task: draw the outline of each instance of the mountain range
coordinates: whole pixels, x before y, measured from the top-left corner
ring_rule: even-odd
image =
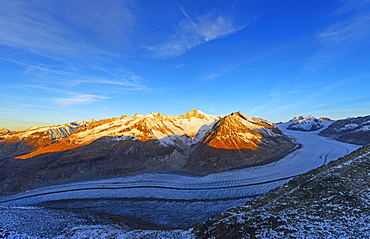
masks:
[[[210,115],[193,109],[188,114],[173,116],[154,113],[99,120],[78,121],[56,126],[33,127],[24,131],[12,132],[6,129],[0,130],[0,182],[2,195],[23,192],[26,193],[13,196],[27,205],[27,201],[40,200],[46,205],[65,205],[61,208],[69,208],[68,203],[77,207],[92,202],[92,208],[107,207],[107,203],[73,193],[96,190],[119,194],[119,190],[140,192],[140,188],[147,190],[156,190],[162,195],[169,190],[189,196],[195,193],[208,194],[198,199],[185,200],[171,199],[185,205],[193,200],[195,205],[212,199],[206,197],[213,195],[208,187],[219,185],[213,190],[240,190],[245,186],[237,184],[237,179],[214,184],[209,183],[220,176],[219,171],[261,165],[272,170],[275,163],[269,164],[299,148],[288,132],[315,140],[326,136],[339,141],[361,145],[369,144],[370,116],[351,118],[334,121],[327,118],[321,118],[298,116],[286,123],[275,125],[263,119],[246,117],[240,111],[223,117]],[[58,238],[98,237],[104,234],[107,238],[119,235],[129,238],[146,237],[179,238],[261,238],[308,237],[321,238],[345,236],[359,238],[369,237],[369,159],[370,146],[365,146],[347,156],[325,165],[328,154],[318,155],[317,160],[323,159],[323,166],[297,176],[278,179],[289,182],[238,207],[233,208],[184,230],[162,230],[146,231],[141,229],[162,227],[154,223],[136,218],[125,217],[98,212],[47,208],[8,205],[3,203],[10,200],[3,197],[0,206],[0,237],[14,236],[21,238],[30,235],[41,235],[47,237],[64,234]],[[187,173],[178,178],[189,180],[188,174],[211,176],[194,177],[207,183],[196,187],[194,183],[185,183],[186,187],[161,184],[155,177],[167,177],[165,173],[151,178],[142,172],[166,171]],[[143,182],[137,180],[136,185],[126,186],[120,181],[127,178],[103,179],[133,174]],[[42,217],[55,222],[52,227],[41,221],[26,218]],[[43,194],[26,190],[50,185]],[[265,187],[265,183],[249,183],[247,187]],[[108,181],[96,181],[91,186],[88,180],[104,179]],[[232,177],[234,171],[225,171],[226,177]],[[158,197],[146,200],[170,200]],[[123,199],[129,195],[117,195]],[[119,204],[119,198],[111,198]],[[145,186],[149,181],[155,184]],[[78,188],[79,183],[85,188]],[[64,184],[64,189],[58,190]],[[57,197],[67,197],[62,200]]]
[[[297,116],[299,117],[295,117],[289,121],[292,124],[289,124],[288,129],[292,130],[309,131],[314,131],[323,128],[325,124],[323,123],[326,121],[332,121],[331,119],[322,117],[318,119],[313,116],[303,117],[305,116]]]
[[[139,161],[138,167],[154,167],[154,155],[161,155],[157,165],[171,165],[164,159],[167,152],[187,153],[188,157],[182,167],[173,171],[186,172],[200,170],[200,175],[208,174],[208,168],[201,167],[217,160],[212,170],[222,170],[231,164],[223,165],[221,159],[236,163],[230,168],[237,168],[240,161],[233,161],[233,157],[247,155],[270,155],[277,152],[267,147],[279,147],[279,140],[285,140],[293,147],[284,154],[298,148],[287,135],[308,140],[303,142],[319,140],[314,149],[329,148],[326,152],[338,150],[346,144],[338,141],[343,141],[361,145],[368,144],[370,116],[333,121],[312,117],[296,117],[287,123],[277,124],[281,131],[266,120],[255,118],[250,119],[239,112],[223,117],[207,115],[199,111],[192,111],[182,116],[166,116],[159,114],[139,115],[96,121],[83,121],[57,126],[33,128],[20,132],[1,131],[1,150],[8,149],[7,157],[3,155],[0,167],[2,184],[19,184],[15,191],[24,191],[31,188],[64,182],[79,181],[72,184],[57,185],[1,197],[0,212],[0,237],[21,238],[308,238],[370,238],[369,194],[370,146],[365,146],[335,161],[327,160],[328,154],[318,152],[316,160],[323,161],[322,166],[293,177],[280,176],[285,183],[278,184],[274,189],[251,200],[218,214],[209,219],[185,229],[172,230],[145,220],[98,212],[95,208],[108,206],[108,201],[123,208],[123,200],[129,200],[130,195],[144,195],[128,202],[126,207],[131,207],[135,199],[139,205],[149,200],[157,207],[163,204],[172,208],[176,203],[188,205],[187,209],[202,212],[202,203],[214,201],[239,200],[227,198],[227,194],[212,198],[226,190],[248,193],[252,186],[257,191],[276,181],[263,177],[260,182],[252,180],[260,174],[253,172],[261,168],[279,173],[273,169],[282,161],[294,168],[303,158],[285,157],[281,161],[244,171],[235,170],[222,172],[229,180],[223,180],[220,172],[202,177],[179,174],[154,173],[92,181],[84,181],[72,175],[82,175],[86,178],[112,177],[109,173],[96,176],[98,172],[113,172],[124,152],[128,152]],[[303,155],[313,148],[303,143],[302,147],[288,155]],[[323,121],[324,127],[313,130],[312,126],[318,123],[315,119]],[[251,178],[243,185],[241,174],[251,174]],[[90,205],[93,210],[80,210],[82,205]],[[298,121],[300,126],[291,130],[289,126]],[[3,187],[3,194],[8,194],[13,189]],[[104,155],[118,155],[117,159]],[[194,178],[203,184],[196,185]],[[202,154],[202,158],[197,159],[196,154]],[[99,159],[106,163],[98,165]],[[175,180],[166,184],[166,179]],[[49,177],[56,180],[46,181]],[[111,208],[114,213],[119,209]],[[23,203],[17,206],[12,203]]]
[[[35,127],[19,132],[10,132],[4,129],[0,143],[0,178],[2,182],[0,188],[0,194],[7,194],[48,185],[88,179],[120,176],[155,171],[172,171],[203,175],[236,168],[247,167],[265,164],[278,160],[296,148],[296,144],[276,127],[260,119],[251,119],[239,112],[233,113],[224,117],[209,115],[197,110],[192,110],[186,114],[177,116],[169,116],[158,113],[151,113],[147,115],[137,114],[131,117],[124,116],[96,121],[77,121],[62,125],[46,127]]]

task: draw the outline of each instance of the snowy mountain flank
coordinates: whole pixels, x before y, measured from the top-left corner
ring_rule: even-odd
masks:
[[[320,135],[333,138],[340,141],[354,144],[363,145],[370,144],[370,116],[363,117],[349,118],[347,119],[339,120],[335,122],[326,129],[320,133]]]
[[[5,134],[4,139],[0,140],[0,194],[6,194],[49,185],[96,178],[120,176],[155,171],[172,171],[203,175],[236,168],[260,165],[278,160],[295,148],[295,144],[275,126],[248,118],[239,112],[223,117],[209,115],[197,110],[192,110],[186,114],[178,116],[169,116],[158,113],[151,113],[147,115],[137,114],[131,117],[125,116],[97,121],[85,121],[50,127],[35,127],[24,131]]]
[[[326,118],[322,118],[318,119],[313,116],[303,117],[305,116],[298,116],[289,121],[292,123],[290,125],[289,123],[288,129],[292,130],[309,131],[314,131],[323,128],[325,125],[325,121],[330,121],[330,119]]]
[[[10,130],[3,128],[4,129],[0,129],[0,140],[6,137],[6,135],[10,134],[12,132]]]

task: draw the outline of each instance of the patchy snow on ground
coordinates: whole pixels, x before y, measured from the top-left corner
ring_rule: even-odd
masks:
[[[189,239],[196,238],[189,231],[177,230],[160,231],[158,230],[134,230],[130,231],[121,229],[122,228],[106,225],[99,225],[95,226],[83,226],[74,228],[69,232],[59,236],[55,239],[71,239],[90,238],[109,239],[113,238],[118,239],[130,239],[128,238],[137,239],[172,239]]]

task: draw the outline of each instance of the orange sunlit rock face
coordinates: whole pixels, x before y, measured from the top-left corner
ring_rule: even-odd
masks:
[[[77,148],[91,143],[101,137],[128,136],[134,136],[138,141],[158,140],[173,135],[186,135],[190,138],[194,138],[198,132],[194,130],[186,131],[180,126],[179,122],[187,122],[193,119],[207,121],[208,116],[199,111],[193,110],[186,114],[175,117],[163,115],[158,113],[152,113],[146,116],[142,115],[136,115],[132,117],[126,117],[106,119],[97,121],[92,120],[82,126],[78,127],[71,135],[57,142],[50,142],[40,147],[36,150],[30,153],[16,157],[18,159],[25,159],[46,153],[59,152]],[[255,129],[270,128],[275,128],[275,127],[261,122],[249,119],[240,112],[236,112],[223,118],[214,125],[212,129],[207,132],[200,142],[215,148],[230,149],[245,149],[258,150],[262,135]],[[46,134],[44,138],[48,138]],[[214,121],[218,120],[215,117]]]
[[[170,125],[183,135],[185,134],[192,138],[196,136],[196,132],[186,132],[176,121],[180,119],[184,120],[185,119],[190,122],[191,118],[206,119],[205,115],[195,110],[192,110],[186,114],[175,117],[176,116],[169,116],[158,113],[152,113],[146,116],[137,114],[132,117],[123,116],[119,118],[104,119],[99,121],[91,120],[86,124],[77,128],[71,135],[57,142],[50,142],[50,145],[45,145],[30,153],[16,157],[18,159],[25,159],[33,157],[40,154],[64,151],[77,148],[91,143],[98,138],[105,136],[116,136],[120,135],[133,136],[140,141],[156,140],[171,135],[178,135],[166,125]],[[127,118],[122,124],[115,124],[115,122]]]
[[[29,153],[30,152],[46,146],[52,144],[53,142],[47,131],[44,131],[32,133],[19,137],[26,131],[21,131],[4,139],[0,140],[0,145],[2,152],[2,156],[7,154],[11,156],[13,155]]]
[[[88,124],[82,126],[77,128],[73,133],[73,134],[59,142],[56,142],[52,144],[48,145],[28,154],[22,155],[15,158],[18,159],[26,159],[42,154],[46,153],[59,152],[76,148],[86,145],[94,141],[95,139],[96,138],[87,139],[85,138],[82,142],[76,134],[79,133],[93,129],[104,124],[107,124],[119,119],[125,118],[127,116],[123,116],[120,118],[115,118],[105,119],[97,121],[93,120],[89,121]]]
[[[43,148],[37,150],[28,154],[16,157],[16,159],[27,159],[35,156],[41,154],[45,153],[58,152],[76,148],[92,142],[94,140],[84,142],[84,144],[73,143],[73,136],[70,136],[68,139],[61,142],[52,144]]]
[[[180,115],[178,118],[182,119],[186,119],[190,120],[191,117],[195,117],[199,119],[205,119],[206,117],[205,115],[198,112],[197,110],[193,109],[184,115]]]
[[[237,112],[227,116],[222,119],[214,126],[213,130],[209,131],[201,141],[203,143],[207,145],[215,148],[230,149],[246,149],[257,150],[260,142],[263,136],[252,128],[276,128],[273,126],[267,125],[261,122],[253,121],[250,120],[241,113]],[[250,127],[243,123],[243,121],[247,121],[250,125]]]

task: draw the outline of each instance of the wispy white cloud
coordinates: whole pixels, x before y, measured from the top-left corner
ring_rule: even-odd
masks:
[[[350,12],[358,12],[359,10],[365,12],[368,10],[365,8],[369,6],[367,6],[370,2],[370,0],[353,1],[351,0],[339,0],[338,2],[337,0],[337,5],[335,9],[331,12],[330,17],[337,17]]]
[[[183,64],[179,64],[175,66],[176,69],[180,69],[185,67],[187,65]]]
[[[318,31],[315,36],[320,45],[320,49],[309,59],[306,69],[311,72],[315,72],[327,64],[333,62],[354,51],[359,49],[362,46],[366,46],[370,39],[370,1],[360,1],[342,0],[344,1],[339,1],[332,11],[332,13],[328,15],[328,23],[326,27]]]
[[[228,35],[236,32],[244,28],[246,26],[238,26],[234,24],[232,17],[225,15],[218,15],[213,13],[209,13],[192,19],[182,8],[181,10],[186,18],[178,24],[176,31],[165,42],[155,45],[147,47],[150,50],[155,53],[156,56],[160,58],[171,58],[179,56],[189,50],[202,44]]]
[[[209,80],[217,78],[221,76],[221,74],[219,73],[212,73],[210,74],[205,75],[201,78],[204,80]]]
[[[77,86],[81,84],[98,84],[103,85],[102,89],[107,85],[116,85],[118,90],[150,90],[147,86],[143,84],[145,80],[140,76],[134,73],[121,68],[117,68],[112,70],[108,69],[94,67],[91,71],[82,71],[77,68],[67,66],[57,67],[49,66],[42,64],[36,64],[36,65],[24,62],[13,60],[8,60],[25,68],[24,73],[33,76],[37,76],[39,82],[57,85],[61,83],[65,86]],[[37,87],[45,87],[44,83],[44,86],[34,86]],[[4,59],[1,56],[0,59]],[[60,79],[61,81],[56,81]]]
[[[135,20],[134,16],[129,12],[128,8],[119,1],[110,1],[109,5],[102,1],[94,2],[82,0],[83,1],[66,1],[62,3],[57,1],[26,1],[19,0],[15,1],[3,1],[0,10],[0,45],[16,48],[30,53],[42,55],[53,59],[70,58],[80,58],[87,59],[101,55],[111,54],[104,50],[99,44],[102,39],[110,39],[109,43],[117,39],[125,39],[125,34],[133,24]]]
[[[356,82],[367,79],[369,75],[367,74],[363,74],[338,80],[324,86],[303,97],[303,96],[298,100],[293,101],[293,104],[291,98],[288,103],[279,107],[275,108],[267,113],[281,112],[284,110],[289,111],[294,108],[295,112],[300,113],[301,110],[296,109],[297,106],[312,105],[316,102],[320,102],[320,104],[313,106],[305,107],[304,110],[306,110],[323,107],[325,106],[334,104],[352,99],[356,99],[365,97],[369,96],[363,96],[353,97],[332,102],[324,102],[321,100],[326,98],[324,97],[346,86],[356,84]],[[294,112],[289,112],[292,113]]]
[[[250,110],[250,113],[253,114],[256,112],[258,112],[262,109],[267,107],[273,104],[275,104],[282,101],[282,98],[286,96],[284,95],[290,95],[293,93],[289,92],[284,92],[284,93],[280,91],[274,91],[269,94],[271,95],[268,95],[268,98],[270,98],[270,100],[263,104],[261,103],[256,107]]]
[[[317,37],[324,45],[338,44],[347,41],[355,41],[369,35],[370,31],[369,22],[370,24],[370,13],[368,14],[362,15],[343,21],[337,22],[329,26],[322,31],[318,32]]]
[[[56,103],[62,108],[66,108],[78,104],[87,104],[102,100],[110,98],[104,95],[90,94],[78,93],[71,91],[66,90],[56,87],[44,86],[40,85],[36,85],[16,85],[8,86],[6,87],[17,89],[29,91],[35,91],[37,90],[41,92],[49,92],[48,96],[44,96],[40,98],[44,101],[51,101]],[[58,98],[52,97],[49,95],[58,95],[62,96]],[[36,105],[28,105],[32,108],[41,107]],[[19,107],[23,108],[27,105],[23,104]]]
[[[135,25],[136,19],[130,11],[127,1],[114,0],[107,2],[102,0],[94,1],[85,0],[77,1],[34,1],[18,0],[1,2],[0,15],[0,60],[11,62],[20,66],[24,69],[21,82],[2,81],[2,86],[26,90],[25,95],[27,95],[30,89],[37,89],[50,94],[43,94],[48,96],[55,92],[58,96],[49,100],[56,103],[62,107],[66,107],[76,104],[85,104],[108,98],[110,94],[126,91],[144,91],[149,89],[145,84],[145,79],[131,71],[126,70],[121,55],[114,51],[115,47],[124,48]]]
[[[63,108],[65,108],[69,107],[73,105],[80,104],[86,104],[95,102],[99,100],[106,99],[108,98],[104,96],[95,95],[79,94],[78,94],[68,98],[62,98],[54,99],[55,102]]]
[[[131,72],[123,70],[118,70],[112,71],[106,70],[99,73],[104,75],[97,77],[97,76],[81,74],[79,73],[74,74],[66,79],[71,85],[89,84],[104,85],[102,86],[112,85],[117,87],[117,90],[151,90],[141,82],[144,81],[142,77],[135,74]]]
[[[4,112],[2,113],[7,112],[15,112],[18,110],[11,108],[0,108],[0,112]]]
[[[351,85],[356,84],[356,82],[366,79],[368,76],[368,74],[361,74],[363,75],[358,75],[338,80],[327,85],[315,91],[306,97],[302,99],[301,103],[308,102],[322,98],[326,95],[331,93],[335,91],[336,89],[341,88],[342,88],[347,85]]]

